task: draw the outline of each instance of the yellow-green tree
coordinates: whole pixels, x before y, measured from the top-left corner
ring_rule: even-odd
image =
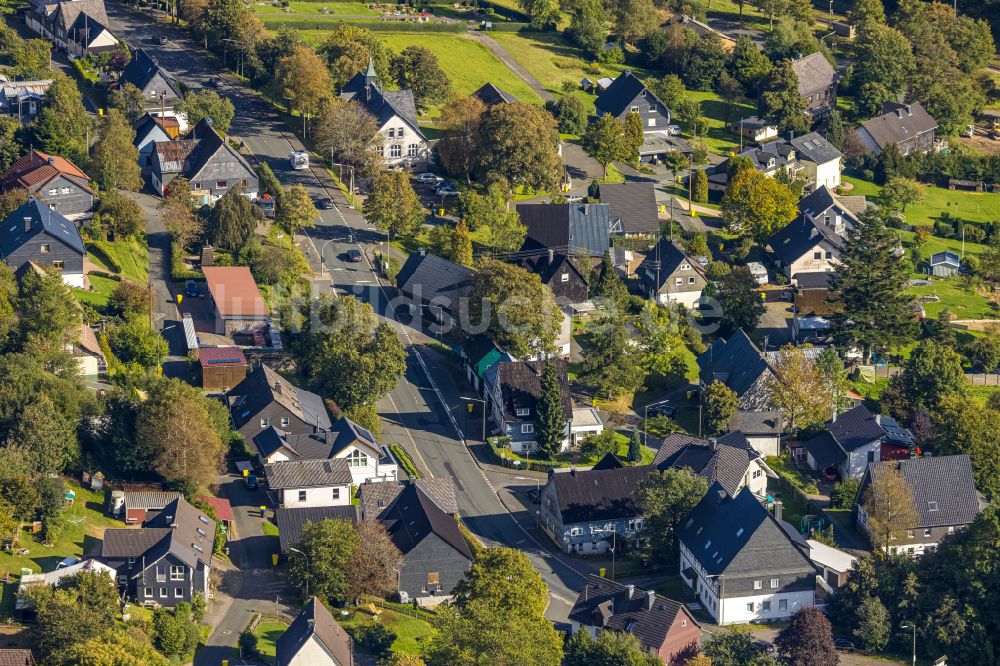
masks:
[[[731,178],[722,202],[723,219],[730,230],[742,236],[752,238],[760,242],[794,219],[798,212],[797,199],[791,189],[786,185],[766,176],[755,169],[741,169]]]
[[[281,58],[277,63],[272,84],[276,96],[287,101],[290,110],[296,110],[305,115],[312,115],[319,111],[324,101],[333,97],[333,87],[328,69],[312,49],[300,45],[295,47],[291,55]]]
[[[464,219],[460,219],[456,224],[452,237],[452,257],[455,262],[471,268],[473,259],[472,241],[468,226]]]
[[[417,229],[423,217],[423,208],[408,179],[404,173],[399,171],[384,171],[376,177],[371,192],[364,204],[363,211],[365,216],[377,229],[388,234],[391,239],[400,235],[409,235]]]
[[[275,222],[290,235],[294,235],[301,229],[315,227],[316,210],[311,197],[305,187],[301,184],[295,184],[284,190],[279,200],[275,218]]]
[[[790,430],[794,432],[822,423],[830,414],[834,404],[816,364],[805,357],[804,351],[789,344],[782,348],[775,366],[777,377],[771,379],[769,383],[773,405],[782,411],[783,417],[788,419]]]

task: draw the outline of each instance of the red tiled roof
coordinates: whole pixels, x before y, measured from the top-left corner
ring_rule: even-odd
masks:
[[[199,347],[199,361],[202,367],[210,366],[213,367],[237,367],[247,365],[247,361],[244,355],[240,349],[235,347]]]
[[[211,506],[215,511],[217,519],[221,521],[232,521],[234,518],[233,510],[228,499],[224,498],[203,496],[198,496],[198,500],[202,501]]]
[[[0,175],[0,186],[8,187],[15,183],[21,187],[28,188],[47,181],[59,174],[69,177],[78,182],[80,186],[90,191],[89,185],[90,177],[70,161],[58,156],[49,155],[37,150],[33,150],[17,160]]]
[[[221,316],[229,316],[259,318],[268,317],[269,311],[247,266],[212,266],[203,268],[209,291]]]

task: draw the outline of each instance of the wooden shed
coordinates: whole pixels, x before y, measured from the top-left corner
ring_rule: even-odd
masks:
[[[218,389],[235,387],[247,376],[247,361],[242,351],[235,347],[199,347],[198,352],[203,388],[214,388]]]

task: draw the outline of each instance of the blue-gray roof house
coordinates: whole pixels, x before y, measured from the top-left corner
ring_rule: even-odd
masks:
[[[949,277],[957,275],[960,269],[961,264],[960,257],[952,252],[945,251],[932,254],[929,264],[931,274],[940,277]]]
[[[84,264],[85,246],[75,224],[33,197],[6,217],[0,230],[0,257],[9,268],[15,272],[30,263],[44,270],[56,270],[68,286],[84,288]]]
[[[517,211],[527,230],[521,253],[550,251],[569,256],[582,256],[601,257],[610,248],[610,236],[613,229],[613,220],[609,204],[522,204],[517,206]]]
[[[771,400],[770,381],[776,377],[775,370],[765,357],[743,330],[739,329],[726,340],[719,338],[704,352],[697,359],[701,384],[703,389],[717,380],[724,384],[736,393],[740,400],[739,409],[746,411],[755,411],[769,408]]]

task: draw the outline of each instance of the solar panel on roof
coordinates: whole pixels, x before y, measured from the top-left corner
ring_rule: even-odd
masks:
[[[239,357],[235,357],[213,358],[208,359],[208,364],[216,364],[237,363],[241,363],[242,361]]]

